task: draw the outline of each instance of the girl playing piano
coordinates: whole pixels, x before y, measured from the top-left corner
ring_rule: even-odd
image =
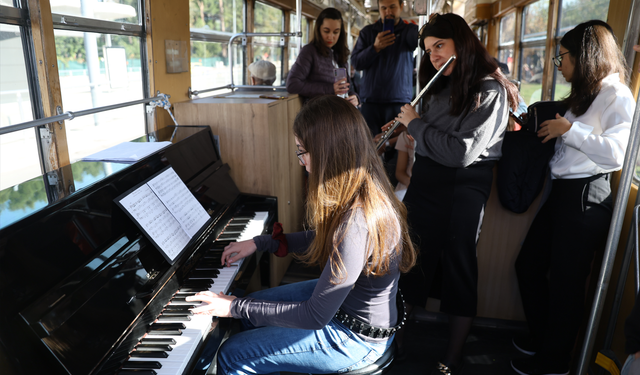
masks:
[[[414,265],[416,255],[408,235],[405,209],[396,197],[372,143],[367,125],[357,109],[348,102],[334,95],[313,98],[302,109],[295,121],[296,154],[309,173],[309,192],[307,204],[307,221],[311,230],[293,234],[256,237],[252,240],[231,244],[224,250],[222,260],[228,264],[258,251],[267,251],[281,256],[291,252],[306,263],[324,267],[319,279],[282,286],[254,293],[242,298],[204,292],[187,300],[208,302],[205,306],[194,308],[195,312],[241,319],[246,330],[233,336],[223,344],[218,353],[218,374],[229,374],[294,372],[335,373],[363,368],[379,359],[391,344],[395,333],[403,321],[402,303],[398,291],[399,272],[406,272]]]

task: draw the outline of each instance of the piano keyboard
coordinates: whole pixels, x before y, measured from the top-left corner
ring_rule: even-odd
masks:
[[[167,305],[155,323],[150,326],[150,330],[131,353],[129,359],[118,373],[120,375],[180,375],[184,373],[194,354],[211,329],[212,316],[192,314],[189,309],[197,303],[183,301],[186,296],[207,290],[217,294],[221,292],[227,293],[244,259],[242,259],[228,267],[222,267],[220,258],[224,247],[230,242],[247,240],[262,234],[269,212],[256,212],[254,216],[241,215],[232,219],[228,225],[184,282],[182,286]]]

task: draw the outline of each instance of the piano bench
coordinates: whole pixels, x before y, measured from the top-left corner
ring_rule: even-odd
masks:
[[[394,360],[396,350],[396,346],[395,341],[378,360],[374,363],[370,365],[363,368],[347,372],[342,374],[351,375],[381,375],[386,373],[390,368]],[[314,374],[308,374],[311,375],[316,375]]]

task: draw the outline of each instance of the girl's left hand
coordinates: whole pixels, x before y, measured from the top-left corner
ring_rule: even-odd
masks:
[[[548,120],[544,121],[540,126],[540,128],[537,133],[538,137],[544,137],[541,143],[545,143],[551,139],[559,137],[566,133],[571,128],[572,124],[566,119],[558,114],[556,114],[556,119]]]
[[[231,302],[238,297],[226,295],[221,292],[217,295],[209,291],[200,292],[193,296],[186,297],[186,301],[199,301],[207,303],[206,305],[196,307],[190,310],[195,314],[216,316],[219,317],[231,317],[230,308]]]
[[[349,95],[347,99],[348,101],[356,107],[358,107],[359,103],[358,97],[355,95]]]
[[[401,111],[395,119],[396,120],[402,123],[403,125],[408,126],[409,123],[413,120],[417,118],[419,118],[419,116],[412,106],[409,104],[405,104],[401,109]]]

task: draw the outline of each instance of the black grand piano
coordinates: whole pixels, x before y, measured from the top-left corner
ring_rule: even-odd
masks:
[[[3,357],[10,362],[9,370],[17,374],[123,374],[150,375],[197,373],[196,363],[205,346],[210,353],[221,337],[219,320],[209,317],[191,315],[185,296],[203,290],[229,293],[252,272],[248,269],[256,263],[256,259],[245,259],[241,264],[220,269],[220,252],[229,242],[265,233],[277,219],[277,198],[240,193],[228,173],[230,168],[220,160],[215,141],[209,127],[169,127],[136,140],[140,142],[173,140],[171,145],[133,164],[97,162],[78,162],[52,173],[0,192],[0,362]],[[114,199],[152,176],[167,166],[171,166],[211,217],[173,264],[168,263],[128,216],[114,203]],[[71,175],[74,181],[64,190],[56,189],[56,183]]]

